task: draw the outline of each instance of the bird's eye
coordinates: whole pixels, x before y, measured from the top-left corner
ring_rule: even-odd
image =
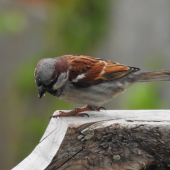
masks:
[[[38,87],[40,87],[42,84],[40,80],[41,79],[37,79],[37,81],[35,78],[35,81]]]
[[[51,88],[52,88],[55,83],[56,83],[58,79],[58,75],[56,78],[55,76],[55,80],[54,78],[48,86],[46,87]]]

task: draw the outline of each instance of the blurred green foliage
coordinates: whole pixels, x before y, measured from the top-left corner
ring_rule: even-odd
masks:
[[[34,93],[36,89],[35,88],[35,83],[33,83],[34,79],[34,76],[35,64],[37,61],[36,57],[32,58],[31,57],[28,61],[21,63],[23,64],[19,66],[21,67],[16,68],[16,71],[13,73],[12,80],[14,82],[16,90],[17,90],[19,96],[20,94],[21,96],[22,97],[26,96],[33,93]]]
[[[158,83],[138,83],[140,84],[132,85],[134,86],[130,88],[126,94],[124,94],[123,93],[125,102],[123,104],[123,108],[126,109],[137,109],[135,110],[144,109],[159,109],[164,108],[164,104],[163,99],[162,101],[159,92],[159,87]]]
[[[105,34],[107,30],[107,24],[109,4],[109,0],[106,0],[104,3],[97,0],[81,0],[83,1],[75,0],[71,0],[73,1],[68,0],[62,1],[55,1],[55,5],[52,3],[49,14],[49,18],[47,26],[48,32],[51,32],[47,36],[46,46],[47,48],[47,54],[53,56],[67,54],[81,54],[88,53],[94,49],[101,39]]]
[[[5,33],[13,34],[20,33],[24,30],[25,27],[26,29],[27,22],[25,17],[23,17],[25,16],[20,14],[22,13],[15,11],[8,11],[4,12],[0,12],[0,35]]]

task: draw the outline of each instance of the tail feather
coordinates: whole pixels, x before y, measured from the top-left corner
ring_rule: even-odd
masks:
[[[134,73],[136,81],[139,82],[145,82],[160,81],[170,81],[170,70],[162,70],[148,71],[144,71],[140,70],[140,71]]]

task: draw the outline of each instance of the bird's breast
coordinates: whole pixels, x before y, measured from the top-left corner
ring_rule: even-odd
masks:
[[[68,81],[64,87],[62,92],[60,96],[59,97],[60,99],[68,102],[84,104],[92,104],[98,106],[99,106],[107,102],[115,97],[126,89],[129,85],[128,83],[124,83],[116,81],[108,82],[90,86],[91,87],[84,88],[80,88],[76,87],[73,85]]]

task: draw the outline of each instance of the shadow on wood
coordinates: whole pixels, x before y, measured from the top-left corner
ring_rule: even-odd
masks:
[[[72,117],[52,119],[45,133],[37,146],[29,156],[12,170],[37,170],[41,169],[50,170],[90,170],[108,170],[112,169],[117,170],[166,170],[170,169],[170,111],[160,110],[155,111],[153,110],[128,111],[123,110],[119,111],[89,112],[90,118],[85,117],[83,118]],[[57,114],[58,112],[53,113]]]

